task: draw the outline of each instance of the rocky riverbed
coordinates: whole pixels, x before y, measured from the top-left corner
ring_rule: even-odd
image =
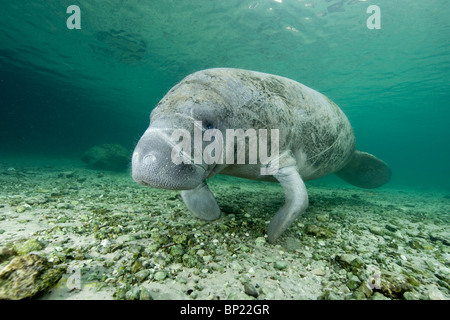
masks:
[[[178,192],[146,188],[133,182],[129,173],[89,170],[81,162],[61,160],[22,163],[0,158],[0,299],[222,299],[450,299],[450,197],[448,193],[431,190],[405,190],[388,187],[372,190],[357,189],[343,184],[339,186],[320,182],[307,183],[311,206],[274,245],[266,241],[266,226],[285,199],[279,184],[257,182],[221,176],[211,179],[209,184],[223,212],[220,219],[211,223],[198,220],[188,213]]]

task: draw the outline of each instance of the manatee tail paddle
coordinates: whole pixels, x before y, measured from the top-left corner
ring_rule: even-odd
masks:
[[[347,182],[355,186],[363,188],[375,188],[383,185],[389,181],[391,176],[391,170],[385,162],[368,153],[356,150],[345,167],[339,171],[335,172],[336,175]]]

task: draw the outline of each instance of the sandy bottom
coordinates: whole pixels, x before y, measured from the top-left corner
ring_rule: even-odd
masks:
[[[132,181],[129,172],[120,173],[87,169],[81,162],[62,159],[22,160],[0,159],[0,248],[13,249],[14,254],[0,261],[0,270],[19,254],[36,253],[57,266],[64,266],[67,271],[57,284],[36,297],[42,299],[309,299],[450,299],[450,195],[442,191],[424,190],[403,190],[386,187],[374,190],[364,190],[341,184],[307,183],[310,205],[306,213],[296,221],[274,245],[266,241],[266,228],[271,218],[284,202],[283,191],[278,184],[257,182],[221,176],[210,179],[209,184],[223,212],[219,220],[209,223],[193,218],[184,205],[178,192],[143,187]]]

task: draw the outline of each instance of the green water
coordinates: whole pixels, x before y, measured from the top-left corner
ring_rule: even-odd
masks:
[[[288,77],[324,93],[341,107],[353,125],[359,149],[375,154],[391,165],[393,175],[390,185],[419,188],[450,189],[449,109],[450,87],[450,6],[446,0],[413,1],[409,0],[285,0],[281,1],[265,0],[180,0],[24,1],[0,0],[0,152],[1,156],[78,158],[87,148],[100,143],[120,143],[131,150],[148,125],[150,111],[169,89],[189,73],[212,67],[231,67],[255,70]],[[81,8],[81,30],[70,30],[66,27],[67,7],[74,4]],[[368,29],[365,22],[371,15],[365,12],[369,5],[378,5],[381,11],[381,29]]]

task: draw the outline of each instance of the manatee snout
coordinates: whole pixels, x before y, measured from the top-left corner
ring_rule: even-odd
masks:
[[[197,165],[193,163],[185,163],[175,164],[172,160],[172,151],[174,147],[174,142],[170,140],[170,135],[166,135],[166,130],[152,128],[150,127],[141,138],[135,148],[132,159],[132,177],[136,182],[147,186],[166,189],[183,190],[188,190],[193,189],[202,183],[205,174],[205,170],[201,165]]]

